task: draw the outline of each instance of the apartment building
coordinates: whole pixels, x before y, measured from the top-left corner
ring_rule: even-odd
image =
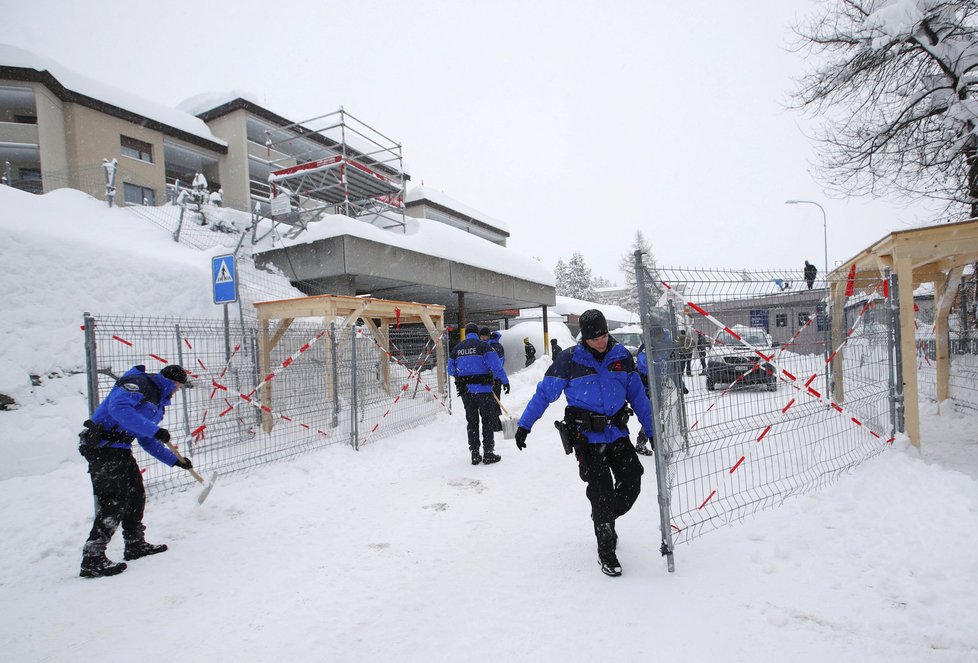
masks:
[[[188,186],[197,171],[205,174],[215,190],[221,187],[219,165],[227,153],[227,143],[215,136],[202,120],[177,110],[140,98],[125,91],[81,75],[35,53],[0,44],[0,173],[13,186],[38,193],[64,187],[74,188],[104,199],[106,188],[103,160],[117,160],[116,201],[134,204],[162,204],[168,183],[182,179]]]

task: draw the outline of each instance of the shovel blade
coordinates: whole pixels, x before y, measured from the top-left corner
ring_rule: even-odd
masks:
[[[218,475],[219,474],[215,472],[211,477],[210,481],[203,489],[199,495],[197,499],[199,505],[203,503],[209,495],[215,484]]]
[[[504,415],[500,417],[504,439],[515,439],[515,436],[518,422],[516,418],[511,415]]]

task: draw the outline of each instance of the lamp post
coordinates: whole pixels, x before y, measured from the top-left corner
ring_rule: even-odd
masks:
[[[785,201],[785,204],[809,204],[817,206],[821,211],[823,219],[823,250],[824,268],[823,277],[826,281],[826,298],[828,295],[828,280],[829,268],[827,249],[827,216],[824,208],[819,202],[808,200],[789,199]],[[827,316],[828,308],[828,302],[825,302],[824,307],[825,313],[823,319],[825,326],[824,332],[825,340],[825,355],[827,358],[830,351],[829,344],[829,328]],[[830,399],[829,367],[826,361],[826,371],[825,378],[826,390],[825,397]]]

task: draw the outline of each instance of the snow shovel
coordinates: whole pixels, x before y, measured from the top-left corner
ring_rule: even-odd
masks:
[[[492,392],[495,400],[505,414],[505,416],[500,416],[500,420],[502,427],[502,431],[505,439],[514,439],[518,426],[518,422],[516,418],[508,413],[508,411],[496,395]]]
[[[209,483],[205,482],[204,478],[194,469],[191,467],[189,471],[196,481],[205,486],[197,498],[198,504],[202,504],[206,499],[213,488],[217,477],[217,473],[213,474]],[[177,457],[182,462],[185,458],[168,440],[165,444]]]

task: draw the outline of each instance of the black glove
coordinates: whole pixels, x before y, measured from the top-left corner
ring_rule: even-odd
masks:
[[[173,466],[186,470],[190,470],[192,467],[192,461],[188,458],[184,457],[183,459],[177,461]]]
[[[530,432],[530,430],[523,427],[518,427],[515,436],[516,444],[519,450],[525,449],[527,445],[526,445],[525,441],[527,437]]]
[[[456,381],[455,383],[458,397],[460,397],[467,393],[467,386],[463,383]]]
[[[160,428],[154,435],[153,437],[163,443],[169,442],[170,438],[170,434],[168,430],[164,428]]]
[[[510,386],[507,382],[502,385],[503,393],[504,393],[508,395],[510,392]]]

